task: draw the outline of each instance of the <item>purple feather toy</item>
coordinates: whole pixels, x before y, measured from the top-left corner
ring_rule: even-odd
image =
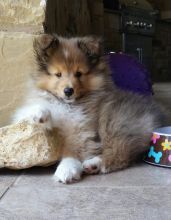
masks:
[[[141,64],[139,63],[137,59],[129,55],[128,55],[121,53],[109,53],[109,62],[112,74],[112,78],[116,85],[122,89],[128,91],[142,95],[149,96],[153,94],[151,81],[150,74],[146,68]]]

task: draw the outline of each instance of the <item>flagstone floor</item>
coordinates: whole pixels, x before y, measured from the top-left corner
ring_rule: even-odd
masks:
[[[55,166],[47,168],[33,168],[22,171],[12,171],[5,169],[0,171],[0,220],[20,220],[31,219],[35,220],[40,219],[75,220],[79,219],[82,220],[109,220],[171,220],[171,192],[170,188],[171,184],[171,170],[168,168],[157,167],[143,163],[125,170],[105,175],[84,176],[80,182],[74,184],[66,185],[55,182],[52,177],[55,170]]]

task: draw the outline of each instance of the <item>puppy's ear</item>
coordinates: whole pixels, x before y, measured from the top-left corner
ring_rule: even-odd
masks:
[[[38,38],[35,38],[33,42],[33,46],[37,62],[40,68],[40,70],[45,70],[46,68],[47,62],[51,54],[54,50],[55,49],[57,49],[59,45],[59,41],[57,37],[52,35],[45,34],[41,34]]]
[[[84,52],[88,59],[91,64],[96,64],[101,56],[102,56],[104,51],[103,46],[103,42],[102,38],[94,36],[89,36],[91,37],[87,37],[79,38],[78,41],[78,47]]]

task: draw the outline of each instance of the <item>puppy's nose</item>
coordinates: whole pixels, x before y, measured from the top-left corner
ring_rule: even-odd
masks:
[[[74,89],[72,88],[67,87],[67,88],[64,89],[64,92],[67,97],[69,97],[74,93]]]

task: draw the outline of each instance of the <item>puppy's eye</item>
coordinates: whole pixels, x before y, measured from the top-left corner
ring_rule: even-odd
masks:
[[[55,73],[56,77],[60,78],[62,75],[61,73],[56,73],[56,75]]]
[[[81,72],[77,71],[75,75],[75,77],[80,78],[82,74]]]

